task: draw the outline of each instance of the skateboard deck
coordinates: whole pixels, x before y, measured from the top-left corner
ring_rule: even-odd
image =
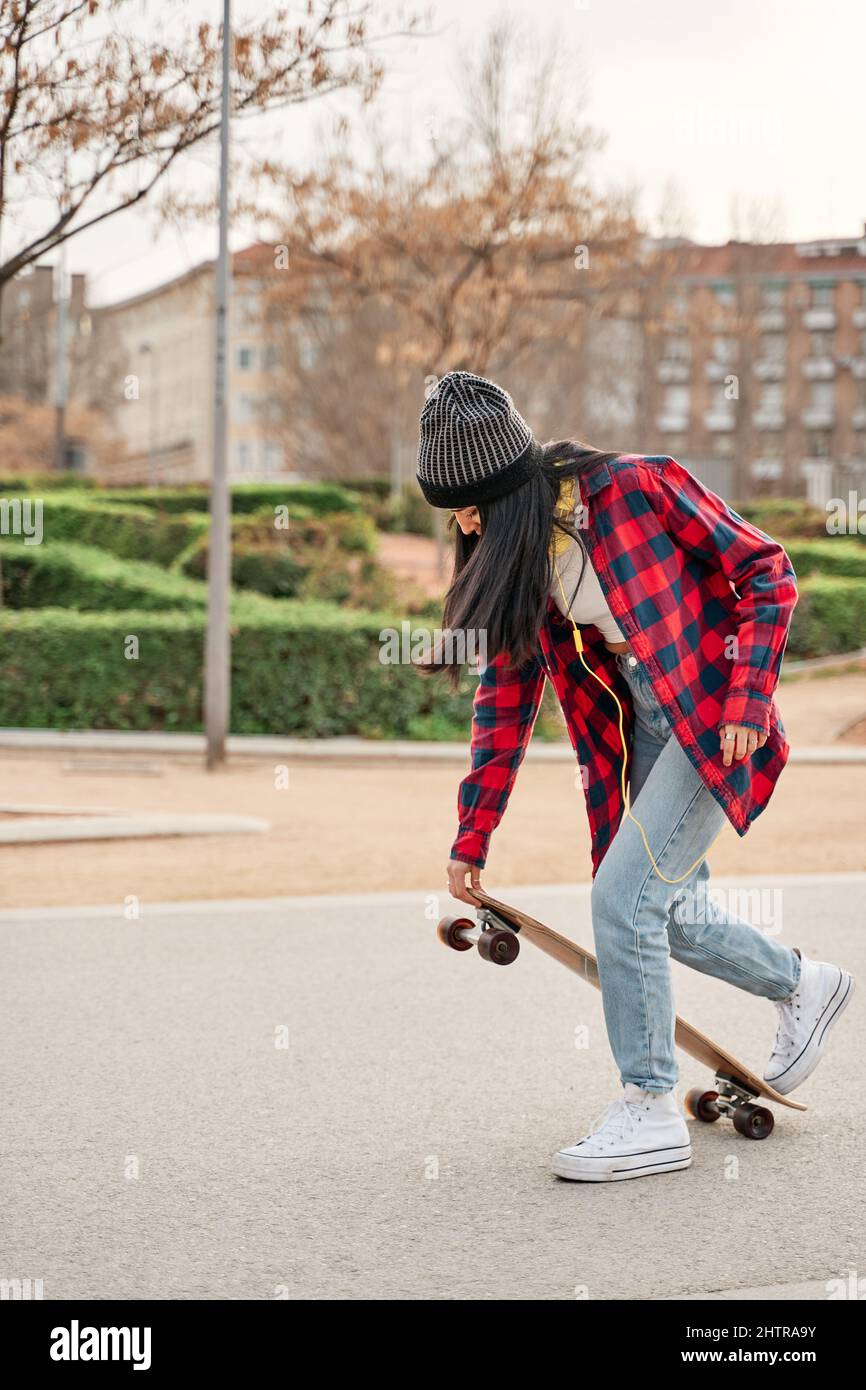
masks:
[[[805,1111],[806,1106],[779,1093],[736,1058],[678,1015],[675,1026],[675,1043],[688,1055],[712,1071],[717,1082],[714,1091],[691,1090],[686,1099],[686,1107],[694,1118],[710,1123],[725,1114],[732,1119],[738,1131],[750,1138],[766,1138],[773,1128],[773,1112],[752,1102],[760,1098],[794,1110]],[[478,923],[468,917],[448,916],[439,923],[438,936],[443,943],[460,952],[476,945],[483,958],[496,964],[510,964],[518,956],[520,939],[525,939],[600,990],[597,960],[589,951],[521,911],[494,898],[482,891],[474,890],[478,903]]]

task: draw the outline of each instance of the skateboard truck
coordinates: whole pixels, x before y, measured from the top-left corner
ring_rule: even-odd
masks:
[[[704,1091],[700,1088],[692,1088],[685,1097],[685,1108],[693,1118],[705,1123],[713,1123],[724,1115],[731,1119],[737,1132],[751,1139],[762,1139],[769,1136],[775,1126],[772,1110],[754,1103],[761,1097],[758,1092],[746,1086],[744,1082],[725,1072],[717,1071],[716,1078],[717,1091]]]
[[[469,950],[474,944],[484,960],[500,965],[510,965],[519,954],[520,942],[515,930],[502,924],[488,908],[478,908],[476,912],[477,922],[473,922],[470,918],[447,917],[442,920],[437,929],[437,935],[442,943],[454,950]]]

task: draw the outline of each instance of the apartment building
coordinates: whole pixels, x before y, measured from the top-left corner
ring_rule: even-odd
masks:
[[[92,311],[95,348],[101,363],[109,365],[111,386],[103,402],[109,421],[124,443],[124,455],[110,470],[113,481],[162,483],[206,481],[212,472],[215,308],[215,263],[208,260],[155,289]],[[268,417],[276,363],[261,331],[263,276],[272,267],[273,247],[256,244],[233,255],[229,311],[228,360],[229,419],[228,466],[230,481],[257,480],[286,475],[283,451]]]
[[[672,272],[647,318],[643,376],[643,449],[675,455],[716,490],[734,499],[765,495],[806,496],[821,507],[831,497],[866,489],[866,228],[863,237],[787,244],[729,243],[711,248],[682,242],[672,249]]]

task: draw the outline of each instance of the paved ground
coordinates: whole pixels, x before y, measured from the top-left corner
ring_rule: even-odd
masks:
[[[447,898],[417,893],[148,908],[137,922],[115,910],[1,915],[0,1019],[2,1278],[42,1278],[46,1298],[272,1297],[447,1299],[666,1299],[741,1290],[826,1297],[828,1280],[866,1275],[866,1119],[856,1093],[865,1037],[857,999],[835,1034],[830,1060],[801,1090],[809,1113],[778,1111],[776,1133],[762,1144],[742,1140],[726,1122],[694,1129],[695,1164],[686,1172],[617,1185],[580,1186],[551,1178],[547,1158],[602,1111],[617,1086],[596,993],[530,947],[505,971],[439,947],[432,927]],[[820,880],[764,880],[782,893],[783,939],[816,956],[839,959],[864,976],[863,897],[866,875]],[[678,1008],[759,1068],[769,1047],[776,1017],[769,1004],[675,966]],[[510,896],[590,944],[586,887],[513,890]],[[699,1067],[683,1058],[686,1083],[707,1080]],[[589,1049],[575,1049],[575,1027],[589,1026]]]

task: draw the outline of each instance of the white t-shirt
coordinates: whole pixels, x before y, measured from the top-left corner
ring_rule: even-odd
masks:
[[[575,540],[569,536],[565,550],[555,557],[565,593],[564,599],[554,568],[551,575],[550,595],[564,616],[568,616],[567,606],[572,597],[580,575],[582,564],[584,568],[583,578],[571,604],[571,614],[578,625],[592,624],[599,629],[606,641],[613,643],[621,643],[627,640],[610,610],[590,559]]]

